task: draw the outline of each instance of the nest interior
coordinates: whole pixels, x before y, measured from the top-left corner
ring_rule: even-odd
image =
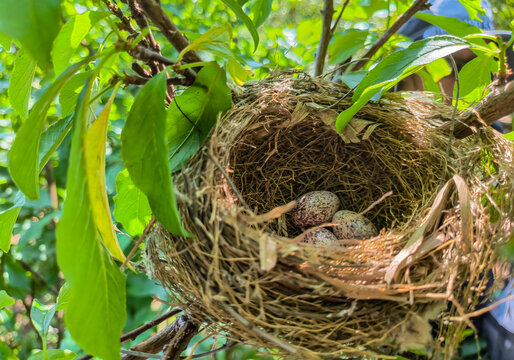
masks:
[[[380,102],[367,104],[348,125],[342,134],[336,133],[334,125],[338,113],[351,105],[351,93],[345,86],[303,75],[286,74],[247,86],[236,98],[234,107],[220,119],[203,151],[173,178],[178,192],[182,194],[179,206],[185,227],[195,238],[174,237],[161,227],[157,228],[147,245],[153,275],[160,280],[177,303],[182,303],[198,322],[210,324],[211,331],[233,339],[280,351],[284,356],[314,358],[345,356],[349,358],[379,357],[394,359],[397,353],[412,349],[423,349],[429,354],[451,358],[464,328],[469,324],[463,314],[473,310],[492,288],[486,286],[492,270],[499,270],[496,248],[510,237],[514,205],[511,195],[514,189],[513,150],[511,144],[487,128],[464,140],[456,140],[436,129],[451,117],[452,109],[425,97],[388,94]],[[328,190],[338,195],[344,209],[365,213],[380,231],[379,236],[365,240],[346,240],[333,247],[318,247],[301,243],[302,231],[291,223],[288,204],[308,191]]]

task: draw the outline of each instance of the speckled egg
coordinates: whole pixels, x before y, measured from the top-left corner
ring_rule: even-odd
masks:
[[[338,244],[338,240],[336,236],[329,230],[324,228],[320,228],[312,231],[306,234],[302,242],[312,244],[319,246],[333,246]]]
[[[298,199],[298,203],[292,211],[292,219],[295,225],[301,228],[307,228],[319,225],[330,221],[340,206],[339,198],[335,194],[328,191],[314,191],[305,194]]]
[[[347,210],[342,210],[335,213],[331,222],[341,224],[333,227],[333,232],[339,240],[348,239],[367,239],[378,235],[378,231],[372,222],[364,216],[358,216],[355,212]]]

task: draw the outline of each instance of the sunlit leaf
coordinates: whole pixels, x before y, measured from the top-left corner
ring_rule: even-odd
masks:
[[[66,282],[60,287],[59,292],[57,299],[56,310],[58,311],[62,310],[66,310],[69,302],[71,294],[70,289],[68,282]]]
[[[255,26],[251,19],[246,15],[239,4],[236,0],[222,0],[236,15],[245,25],[249,31],[253,39],[254,43],[254,50],[256,50],[259,43],[259,36]]]
[[[9,100],[14,110],[25,119],[28,117],[28,108],[32,85],[32,82],[36,67],[36,63],[32,56],[24,51],[23,49],[20,49],[16,57],[14,69],[10,78],[10,83],[8,91]]]
[[[10,247],[12,231],[19,213],[25,201],[25,198],[21,192],[16,195],[15,204],[10,208],[0,212],[0,249],[5,252],[8,252]]]
[[[466,63],[458,74],[460,91],[459,92],[459,108],[467,108],[470,104],[478,102],[487,94],[489,84],[490,86],[492,74],[498,70],[497,64],[493,57],[487,54],[483,54]],[[454,93],[454,99],[457,95],[457,86],[455,86]]]
[[[260,27],[267,19],[271,12],[273,0],[257,0],[250,6],[250,15],[252,15],[252,21],[256,28]]]
[[[42,132],[40,142],[38,159],[39,165],[39,171],[42,171],[48,160],[52,154],[58,147],[63,140],[66,135],[70,130],[73,123],[73,118],[70,114],[54,123]]]
[[[87,78],[91,76],[91,71],[76,73],[63,87],[59,95],[59,103],[61,107],[61,116],[64,117],[72,114],[76,106],[76,102],[79,94]]]
[[[38,178],[39,174],[39,146],[41,135],[45,122],[47,113],[53,100],[65,84],[73,75],[76,71],[86,64],[86,60],[69,67],[45,92],[31,110],[28,118],[19,130],[9,153],[9,171],[12,179],[19,188],[29,199],[34,200],[39,198]]]
[[[353,96],[353,105],[339,115],[336,124],[337,131],[342,132],[347,124],[360,109],[374,96],[383,89],[386,90],[390,88],[407,76],[417,71],[427,64],[435,60],[449,55],[455,52],[463,49],[469,47],[469,43],[462,39],[452,36],[436,36],[412,43],[407,49],[401,50],[385,58],[365,76],[356,89]]]
[[[482,20],[478,15],[480,15],[479,14],[484,16],[486,11],[482,8],[481,4],[481,0],[458,0],[467,11],[469,15],[471,20],[483,21]]]
[[[7,306],[10,306],[14,304],[15,302],[15,300],[11,297],[9,296],[5,290],[0,290],[0,310]]]
[[[246,81],[248,78],[250,72],[244,69],[244,67],[236,60],[232,57],[231,56],[228,60],[226,70],[227,68],[227,71],[231,76],[234,81],[237,85],[243,85]]]
[[[151,209],[157,220],[171,232],[180,235],[189,235],[182,226],[180,215],[178,211],[167,159],[165,124],[166,120],[165,100],[166,88],[166,73],[162,72],[146,83],[137,96],[129,113],[121,135],[122,145],[122,155],[127,169],[134,184],[147,196]]]
[[[88,193],[92,211],[96,226],[105,246],[115,258],[121,261],[125,261],[125,256],[119,245],[114,231],[107,194],[105,180],[105,157],[109,116],[112,103],[115,97],[117,91],[116,87],[101,113],[92,125],[85,136],[84,151],[84,156],[86,168],[86,180],[89,189]]]
[[[173,172],[181,168],[198,149],[205,140],[216,122],[218,115],[223,113],[231,107],[232,103],[230,90],[226,84],[226,75],[224,70],[214,63],[206,66],[199,72],[194,84],[183,92],[184,93],[174,99],[168,110],[167,131],[168,144],[169,148],[170,167]]]
[[[53,42],[60,28],[61,22],[60,0],[2,0],[0,3],[0,31],[18,40],[25,49],[30,52],[37,61],[39,65],[45,68],[49,68],[51,64],[51,59],[50,54]]]
[[[39,350],[37,351],[28,358],[28,360],[72,360],[76,358],[76,354],[69,350],[57,349],[50,349],[48,351],[47,349],[47,354],[46,358],[45,355],[43,351]]]
[[[120,360],[120,336],[126,319],[125,278],[102,245],[95,225],[88,193],[88,186],[85,180],[86,176],[83,146],[86,134],[89,102],[94,80],[90,78],[79,96],[74,117],[71,151],[67,179],[66,197],[62,217],[57,229],[57,257],[58,263],[70,288],[64,317],[67,328],[74,340],[88,353],[106,360]]]
[[[55,313],[56,309],[56,305],[49,306],[45,306],[39,303],[38,299],[34,299],[32,305],[30,315],[31,320],[42,339],[45,339],[49,329],[50,323]]]
[[[7,35],[0,32],[0,45],[4,50],[9,51],[11,47],[12,43],[12,41],[11,37]]]
[[[105,14],[98,12],[86,12],[72,17],[62,26],[62,28],[54,41],[51,55],[54,67],[55,74],[58,75],[68,67],[70,59],[84,38],[90,30],[93,24]]]
[[[133,236],[141,235],[145,227],[149,222],[151,218],[151,210],[146,195],[138,188],[134,185],[127,170],[123,169],[118,175],[116,179],[116,186],[117,194],[114,198],[114,208],[113,215],[118,222],[122,223],[124,228]]]
[[[468,23],[457,18],[418,12],[415,16],[422,20],[441,28],[450,34],[460,37],[463,37],[470,34],[480,33],[484,32],[480,28],[474,25]]]
[[[356,53],[356,51],[362,48],[368,36],[368,32],[354,29],[352,29],[345,32],[341,33],[332,40],[334,41],[330,44],[328,49],[330,58],[330,62],[333,64],[338,64],[343,62]]]
[[[232,30],[229,24],[225,24],[220,27],[213,27],[194,41],[190,43],[187,47],[182,50],[177,59],[177,63],[181,61],[182,57],[189,51],[207,50],[213,50],[216,52],[230,56],[232,55],[230,49],[230,41],[232,37]]]

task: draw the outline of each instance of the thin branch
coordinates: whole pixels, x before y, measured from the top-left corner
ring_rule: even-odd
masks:
[[[405,24],[415,13],[428,7],[428,0],[416,0],[408,10],[404,14],[400,15],[394,24],[389,28],[385,32],[379,39],[368,51],[363,57],[364,59],[358,62],[352,69],[352,71],[356,71],[361,69],[367,62],[367,58],[372,58],[381,47],[389,40],[391,36],[399,30],[401,26]]]
[[[227,343],[219,348],[206,352],[198,354],[188,356],[188,357],[181,356],[180,359],[182,360],[197,359],[208,356],[213,355],[220,352],[231,348],[237,345],[239,343],[228,341]],[[160,359],[162,355],[156,355],[137,351],[129,350],[121,350],[122,355],[123,354],[141,357],[141,358],[154,359]]]
[[[151,78],[136,76],[138,75],[126,75],[123,77],[123,81],[125,84],[142,85],[146,84],[150,79]],[[193,80],[187,79],[185,78],[171,77],[167,79],[167,84],[170,85],[174,85],[189,86],[193,84]]]
[[[475,133],[479,129],[491,125],[503,117],[512,114],[514,111],[514,80],[505,86],[504,91],[497,94],[490,94],[486,97],[472,109],[465,112],[456,118],[454,132],[454,136],[459,139],[462,139]],[[439,127],[440,130],[446,133],[451,129],[451,121]]]
[[[152,217],[149,223],[145,228],[142,234],[138,240],[138,241],[131,250],[124,262],[120,268],[122,270],[124,269],[130,260],[134,255],[138,249],[139,247],[148,235],[156,222],[156,218],[152,214]]]
[[[155,61],[165,65],[175,65],[175,62],[163,56],[159,53],[148,48],[140,44],[139,44],[131,51],[129,51],[130,55],[139,60],[146,62],[151,61]]]
[[[125,334],[120,337],[120,341],[123,342],[127,340],[134,340],[138,336],[144,332],[152,328],[182,311],[182,309],[178,308],[174,308],[166,313],[154,319],[135,329]]]
[[[190,44],[187,38],[181,33],[177,27],[165,13],[162,8],[159,2],[152,0],[140,0],[141,5],[145,13],[148,17],[157,27],[175,49],[180,52]],[[189,63],[196,62],[200,62],[203,60],[194,51],[190,51],[184,55],[184,60]]]
[[[48,283],[34,268],[23,260],[19,259],[18,261],[25,270],[31,273],[38,282],[50,291],[53,295],[57,296],[59,295],[59,291],[54,287],[49,284]]]
[[[344,11],[349,3],[350,0],[346,0],[334,24],[330,30],[330,39],[334,34],[336,29]]]
[[[334,9],[333,4],[333,0],[325,0],[324,7],[322,11],[323,19],[322,28],[322,32],[320,40],[318,47],[318,51],[316,57],[315,66],[315,70],[314,75],[317,76],[322,75],[327,52],[331,36],[331,26],[333,17]]]
[[[137,32],[130,22],[130,18],[129,20],[117,5],[108,0],[104,0],[104,2],[107,7],[121,22],[120,27],[124,30],[128,31],[131,35],[137,35]]]
[[[182,311],[180,308],[175,308],[164,314],[125,334],[120,337],[120,342],[123,342],[127,340],[133,340],[142,333],[159,324],[171,317]],[[76,360],[88,360],[94,358],[90,355],[86,355]]]

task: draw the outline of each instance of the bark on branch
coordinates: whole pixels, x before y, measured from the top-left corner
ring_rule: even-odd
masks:
[[[174,48],[180,52],[189,45],[189,41],[179,30],[167,15],[166,15],[159,2],[155,0],[141,0],[140,4],[148,18],[153,22]],[[184,55],[184,60],[189,63],[200,62],[203,60],[194,51],[190,51]]]
[[[333,4],[333,0],[325,0],[325,4],[322,13],[323,17],[322,28],[322,32],[320,40],[316,57],[315,68],[315,76],[322,75],[325,62],[328,47],[331,36],[331,26],[333,17],[334,9]]]
[[[471,135],[477,131],[477,129],[491,125],[503,117],[514,113],[514,81],[507,84],[502,92],[495,94],[491,94],[486,97],[478,104],[473,108],[458,116],[455,120],[454,136],[459,139],[461,139]],[[450,132],[451,123],[449,122],[441,126],[440,130],[444,132]]]

